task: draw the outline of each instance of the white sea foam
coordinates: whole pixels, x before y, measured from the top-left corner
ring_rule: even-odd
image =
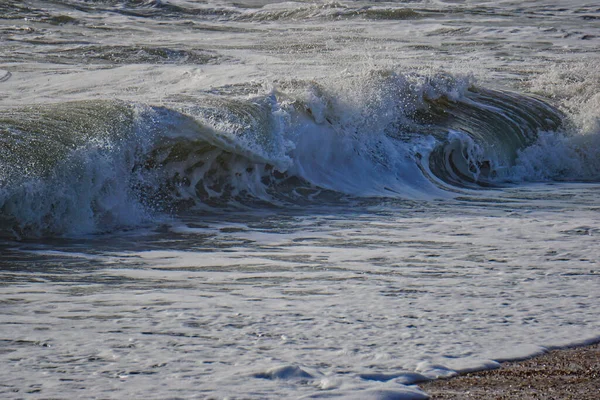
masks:
[[[281,3],[259,0],[197,2],[185,0],[129,2],[29,1],[26,6],[0,4],[0,205],[0,293],[0,397],[196,398],[297,398],[427,399],[415,385],[424,380],[475,370],[496,368],[499,362],[530,357],[552,348],[598,342],[598,234],[599,146],[598,7],[587,1],[416,1],[396,3]],[[65,111],[65,105],[104,103],[126,111],[108,124],[91,124]],[[28,162],[45,148],[63,151],[68,157],[43,163]],[[127,128],[117,141],[107,140],[121,122]],[[62,146],[42,146],[43,138],[51,138]],[[43,110],[60,110],[45,119]]]

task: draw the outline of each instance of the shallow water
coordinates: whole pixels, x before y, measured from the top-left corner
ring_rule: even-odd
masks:
[[[530,356],[552,347],[583,343],[600,338],[596,306],[599,300],[600,162],[600,74],[597,51],[600,40],[600,7],[585,1],[515,1],[291,2],[101,1],[12,1],[0,5],[0,390],[2,398],[425,398],[417,382],[471,370],[497,367],[499,361]]]
[[[351,207],[312,207],[302,210],[183,216],[153,229],[79,238],[5,243],[2,250],[2,355],[5,372],[3,395],[11,398],[37,392],[40,397],[72,397],[84,393],[100,397],[217,397],[263,398],[365,395],[383,389],[405,394],[402,384],[473,368],[495,367],[493,360],[518,358],[544,350],[540,346],[559,346],[597,337],[599,326],[595,310],[599,294],[597,185],[561,184],[505,189],[502,193],[452,202],[419,203],[396,201],[375,201]]]

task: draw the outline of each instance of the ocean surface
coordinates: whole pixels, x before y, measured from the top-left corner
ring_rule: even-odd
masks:
[[[600,337],[600,3],[589,0],[482,1],[472,0],[326,1],[228,0],[1,0],[0,5],[0,397],[4,399],[295,399],[426,399],[417,383],[472,370],[497,368],[501,361],[528,357],[556,347],[590,343]]]

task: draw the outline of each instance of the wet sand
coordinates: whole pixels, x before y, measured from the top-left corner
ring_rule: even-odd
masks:
[[[499,369],[465,374],[453,378],[433,381],[418,385],[431,396],[431,400],[468,399],[496,400],[513,399],[525,400],[540,399],[549,400],[553,399],[560,400],[572,399],[583,400],[600,400],[600,343],[584,347],[555,350],[534,358],[523,361],[503,363]]]

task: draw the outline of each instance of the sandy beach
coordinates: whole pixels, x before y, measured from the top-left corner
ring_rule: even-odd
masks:
[[[430,395],[432,400],[469,399],[492,399],[496,400],[507,399],[531,400],[536,399],[560,399],[595,400],[600,399],[600,343],[592,346],[554,350],[540,356],[524,361],[503,363],[499,369],[465,374],[453,378],[428,382],[419,386]]]

